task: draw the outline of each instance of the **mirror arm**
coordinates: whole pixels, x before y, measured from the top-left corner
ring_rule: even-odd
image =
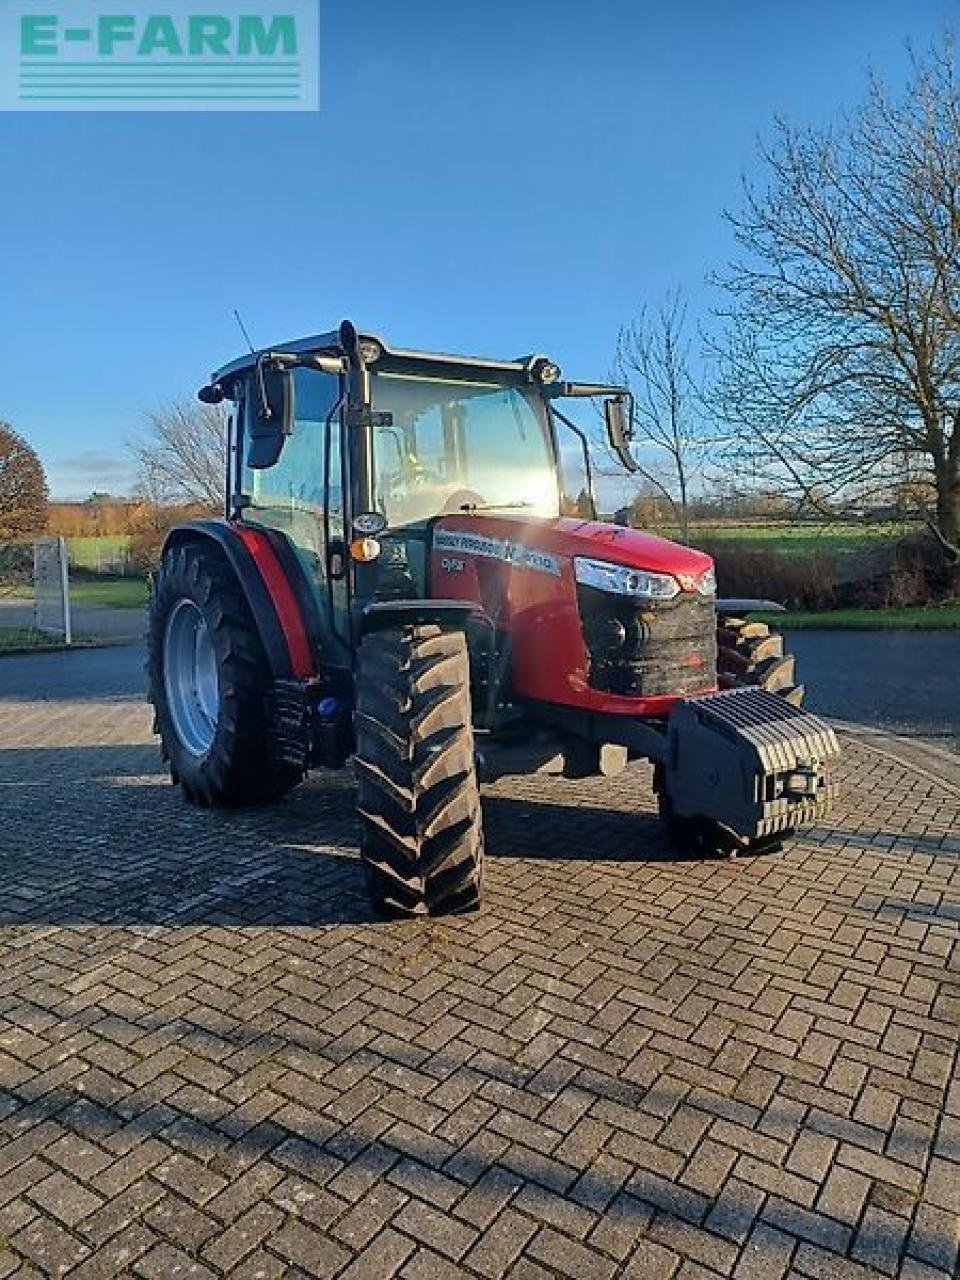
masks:
[[[257,416],[265,420],[272,419],[273,413],[266,392],[264,373],[264,365],[269,357],[269,353],[261,353],[257,358],[255,364],[255,372],[259,409]]]
[[[255,367],[257,371],[258,397],[262,409],[268,410],[263,416],[270,417],[269,407],[265,402],[262,384],[262,362],[272,363],[278,366],[291,368],[300,366],[337,376],[345,372],[348,364],[344,357],[313,355],[304,355],[280,351],[265,351],[256,356]],[[235,393],[220,381],[215,381],[199,389],[196,397],[205,404],[217,404],[228,398],[235,399]]]
[[[639,465],[634,458],[629,447],[620,447],[614,446],[614,451],[625,469],[631,473],[636,473],[639,469]]]
[[[605,384],[591,384],[562,381],[544,386],[544,394],[550,398],[565,397],[578,398],[601,397],[613,397],[618,396],[629,397],[632,403],[632,393],[628,387],[624,386]]]
[[[277,351],[265,351],[257,358],[268,361],[285,368],[303,367],[331,374],[338,375],[345,372],[347,367],[347,360],[343,357],[333,357]]]

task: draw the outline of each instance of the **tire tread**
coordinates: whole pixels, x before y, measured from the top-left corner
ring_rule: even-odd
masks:
[[[467,648],[461,632],[446,632],[431,623],[373,632],[362,639],[358,655],[355,727],[361,846],[370,892],[379,909],[391,915],[440,915],[475,909],[479,903],[483,848],[479,795],[474,762]]]

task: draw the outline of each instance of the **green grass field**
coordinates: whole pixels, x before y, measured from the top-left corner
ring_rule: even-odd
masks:
[[[783,525],[733,522],[713,525],[698,524],[691,527],[691,541],[695,544],[738,543],[750,549],[779,551],[793,555],[810,554],[818,550],[834,553],[845,553],[869,550],[900,539],[917,527],[905,524],[891,523],[872,525],[849,523]]]
[[[11,652],[55,650],[64,648],[63,641],[54,636],[28,628],[8,627],[0,626],[0,655]],[[73,647],[88,647],[93,643],[88,636],[73,636]]]
[[[149,585],[145,580],[134,578],[105,578],[99,579],[75,579],[70,582],[70,600],[75,605],[100,606],[119,608],[142,608],[147,602],[149,595]]]
[[[67,538],[68,556],[71,566],[91,570],[97,572],[117,561],[129,545],[131,540],[129,535],[73,537]]]
[[[0,626],[0,653],[10,650],[56,647],[50,637],[46,637],[30,628],[6,627]]]
[[[851,608],[811,612],[790,611],[774,614],[755,614],[750,616],[767,622],[779,630],[784,628],[805,629],[820,629],[891,630],[896,629],[931,630],[960,629],[960,602],[941,605],[869,609]]]
[[[72,605],[135,609],[145,607],[149,597],[149,585],[145,580],[136,578],[106,578],[82,579],[72,578],[69,585],[69,594]],[[8,599],[33,600],[33,587],[16,587],[5,593]]]

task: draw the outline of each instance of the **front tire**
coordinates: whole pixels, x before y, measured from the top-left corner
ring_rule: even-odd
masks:
[[[356,756],[362,855],[372,902],[383,914],[405,916],[454,914],[474,909],[479,905],[483,858],[483,842],[478,785],[475,772],[467,647],[462,632],[445,632],[432,623],[373,631],[362,639],[358,655],[355,704]]]
[[[185,799],[196,805],[232,807],[274,800],[302,780],[304,769],[278,746],[276,707],[271,675],[255,623],[232,570],[216,548],[195,541],[167,548],[153,584],[148,627],[149,698],[155,709],[155,725],[174,782],[181,785]]]
[[[779,694],[794,706],[802,706],[806,688],[796,680],[796,661],[793,655],[784,652],[784,637],[765,623],[730,617],[724,617],[719,620],[717,632],[718,646],[718,675],[721,688],[755,686]]]

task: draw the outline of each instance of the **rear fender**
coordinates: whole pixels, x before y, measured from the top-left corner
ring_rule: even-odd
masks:
[[[201,519],[176,526],[168,533],[163,550],[193,543],[215,545],[230,565],[243,593],[258,631],[274,680],[306,679],[315,674],[314,646],[311,642],[309,624],[290,576],[290,566],[282,559],[265,529],[216,519]]]

